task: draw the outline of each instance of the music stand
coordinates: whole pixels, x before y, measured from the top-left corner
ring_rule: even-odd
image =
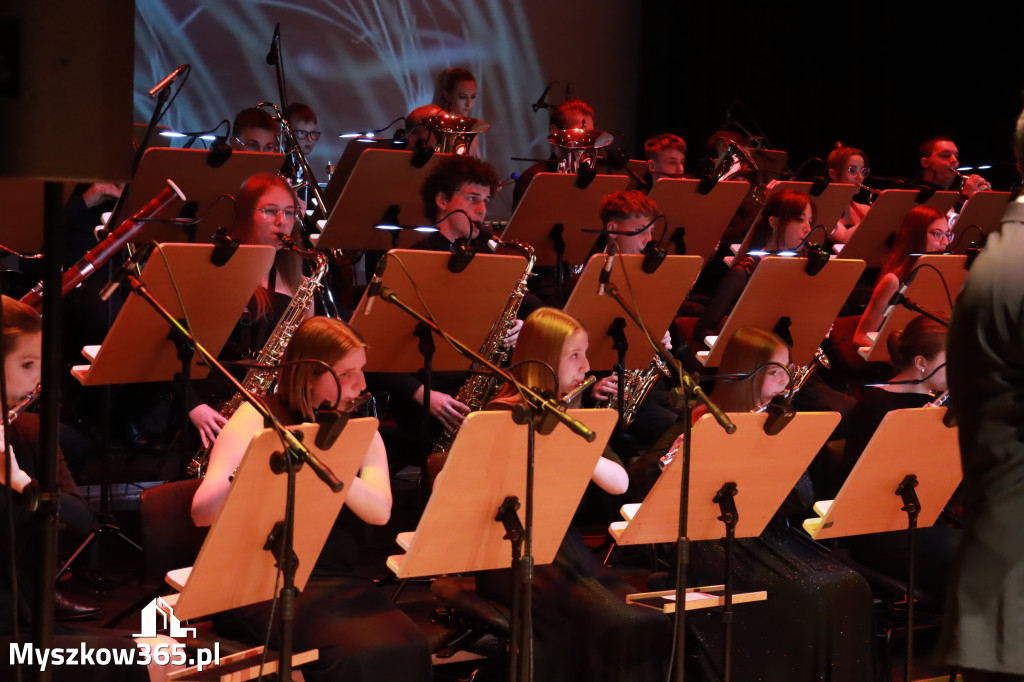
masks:
[[[143,227],[134,242],[185,242],[208,243],[216,229],[233,224],[235,216],[234,202],[220,197],[225,194],[235,197],[246,179],[257,173],[278,173],[286,157],[280,153],[233,152],[221,166],[213,167],[207,164],[211,151],[203,150],[154,147],[146,150],[129,190],[123,215],[132,215],[165,187],[167,179],[171,179],[189,199],[184,208],[157,214],[154,219],[175,219],[182,213],[193,215],[200,219],[197,224],[186,226],[154,222]]]
[[[802,526],[815,540],[908,529],[909,556],[907,590],[908,611],[906,669],[908,680],[913,653],[916,530],[919,519],[932,526],[962,478],[961,463],[956,428],[947,427],[944,420],[948,408],[926,407],[893,410],[886,414],[834,500],[815,503],[814,510],[821,517],[806,520]]]
[[[845,245],[836,245],[835,249],[841,259],[860,259],[865,261],[868,267],[878,267],[887,250],[885,244],[887,239],[898,230],[904,218],[912,209],[921,204],[917,201],[921,194],[921,190],[884,190],[878,196],[869,209],[849,240]],[[937,191],[922,204],[935,209],[941,214],[946,214],[956,201],[959,195],[955,192]]]
[[[287,479],[271,471],[271,456],[284,450],[279,435],[272,429],[264,429],[253,437],[238,468],[219,512],[192,567],[176,569],[167,573],[166,582],[180,592],[164,598],[180,621],[270,600],[275,596],[279,558],[267,546],[279,541],[285,505]],[[295,527],[302,530],[294,535],[293,550],[298,559],[294,582],[299,591],[305,586],[377,429],[376,418],[351,419],[328,450],[309,446],[316,456],[335,473],[344,486],[340,493],[333,493],[316,475],[310,467],[303,467],[296,472],[295,491]],[[290,428],[301,430],[305,444],[313,444],[319,427],[312,423]],[[261,647],[250,651],[255,658],[263,653]],[[245,561],[244,570],[239,570],[240,561]]]
[[[422,314],[427,315],[427,307],[435,322],[447,332],[474,349],[481,346],[525,271],[526,261],[522,256],[488,255],[476,254],[462,272],[452,273],[447,266],[453,256],[445,253],[410,250],[394,250],[385,255],[390,261],[383,274],[382,283]],[[366,372],[414,372],[423,366],[416,321],[394,306],[383,303],[367,292],[363,295],[349,323],[368,343]],[[432,370],[466,370],[470,362],[446,343],[439,342],[432,357]]]
[[[377,224],[390,223],[406,227],[429,226],[434,222],[426,217],[419,191],[425,179],[443,158],[450,155],[434,153],[421,164],[416,153],[402,150],[368,149],[360,154],[334,205],[329,207],[329,214],[316,246],[321,249],[345,248],[350,249],[385,250],[395,247],[408,247],[421,238],[420,234],[408,228],[395,232],[376,228]]]
[[[653,352],[643,333],[614,302],[598,292],[599,278],[609,256],[605,254],[595,254],[589,260],[565,307],[566,312],[579,320],[590,332],[588,355],[592,368],[599,370],[611,369],[613,365],[621,364],[623,369],[646,367],[651,361]],[[634,301],[641,307],[638,311],[655,341],[659,341],[675,317],[679,307],[700,271],[704,261],[698,256],[668,256],[654,272],[648,274],[643,271],[645,256],[641,255],[614,256],[610,280],[623,294],[627,301]]]
[[[705,366],[718,366],[726,344],[736,330],[744,326],[753,326],[776,333],[788,342],[787,335],[792,339],[791,360],[798,365],[806,365],[810,363],[815,351],[827,334],[839,311],[865,267],[863,261],[831,258],[816,276],[805,273],[809,259],[769,256],[761,260],[719,334],[704,339],[711,351],[699,351],[696,356]]]
[[[950,246],[955,254],[965,254],[972,241],[983,242],[985,237],[990,233],[999,229],[1001,221],[1011,197],[1011,192],[982,191],[974,194],[968,199],[963,208],[953,227],[954,236]],[[975,230],[969,228],[973,225],[980,229],[980,234],[975,234]]]
[[[967,257],[962,255],[925,254],[917,258],[914,268],[919,269],[914,279],[908,286],[904,296],[931,314],[948,320],[951,313],[951,302],[955,300],[967,275],[966,263]],[[894,331],[903,329],[918,313],[901,305],[896,305],[884,320],[880,329],[876,332],[870,332],[866,335],[872,340],[871,347],[858,347],[858,353],[867,361],[889,362],[887,339]],[[941,276],[932,267],[940,271]]]
[[[742,181],[725,181],[717,183],[707,195],[699,192],[700,180],[663,178],[654,183],[649,195],[666,219],[668,240],[675,245],[674,254],[701,256],[707,263],[714,253],[723,234],[749,190],[749,183]],[[658,233],[659,226],[655,225],[654,233]],[[670,248],[664,242],[662,248]]]
[[[44,208],[44,181],[26,178],[0,178],[0,205],[5,206],[5,218],[0,223],[0,244],[12,250],[27,253],[38,253],[42,251]]]
[[[711,414],[703,416],[692,428],[687,514],[689,541],[725,538],[724,585],[687,588],[684,609],[689,610],[722,605],[724,609],[725,643],[723,667],[726,681],[731,679],[732,603],[767,599],[765,591],[734,595],[732,591],[731,562],[733,539],[760,535],[839,421],[838,412],[797,413],[781,430],[772,435],[766,433],[767,413],[730,414],[737,430],[730,435],[717,427]],[[609,531],[618,544],[666,542],[678,536],[684,458],[680,454],[667,466],[642,504],[624,506],[623,515],[628,521],[611,524]],[[676,590],[629,595],[626,600],[673,614],[676,609]],[[677,561],[676,571],[683,568]]]
[[[505,498],[511,496],[525,500],[527,426],[515,424],[510,411],[477,411],[469,414],[461,426],[415,531],[400,533],[396,541],[406,554],[390,556],[386,564],[400,578],[405,578],[509,567],[511,555],[504,525],[494,518]],[[557,425],[549,435],[536,437],[535,501],[533,549],[536,565],[545,564],[552,561],[615,424],[616,413],[609,409],[585,410],[574,409],[567,412],[598,432],[597,440],[588,443],[566,428]]]
[[[268,246],[241,246],[222,267],[209,262],[216,247],[211,245],[189,244],[167,244],[162,246],[188,313],[194,336],[215,355],[222,348],[264,273],[273,262],[275,250]],[[91,364],[72,367],[71,374],[85,386],[162,381],[170,380],[176,372],[182,371],[182,361],[175,344],[168,335],[168,324],[143,300],[131,296],[123,306],[101,345],[84,347],[83,354]],[[156,251],[143,268],[142,278],[151,292],[180,320],[183,313],[163,260]],[[210,369],[193,357],[188,371],[199,379],[205,376]]]
[[[360,138],[349,139],[331,174],[323,195],[328,211],[334,207],[355,166],[360,155],[370,149],[401,150],[405,148],[405,143],[398,140],[390,139]]]
[[[705,414],[693,425],[692,438],[688,533],[691,540],[717,539],[724,537],[718,506],[711,501],[724,482],[736,482],[738,490],[737,502],[742,511],[735,529],[736,537],[759,536],[840,420],[839,414],[834,412],[800,412],[776,435],[765,434],[766,413],[729,413],[737,428],[734,434],[728,434],[715,423],[712,416]],[[626,545],[672,542],[677,538],[682,456],[675,458],[663,471],[642,503],[624,505],[622,509],[623,521],[612,523],[608,530],[617,544]]]
[[[502,238],[519,240],[535,246],[538,266],[559,266],[564,262],[572,264],[581,263],[590,255],[595,239],[594,235],[583,233],[582,229],[599,229],[601,225],[599,210],[600,202],[606,194],[627,189],[631,178],[623,175],[598,175],[583,189],[577,188],[577,174],[538,173],[532,180],[510,219]]]

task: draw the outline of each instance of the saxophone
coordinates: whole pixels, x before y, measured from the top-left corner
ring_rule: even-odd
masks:
[[[655,356],[646,370],[626,370],[623,374],[624,383],[623,388],[624,405],[622,411],[622,420],[624,425],[630,424],[635,417],[639,406],[647,396],[656,381],[662,376],[671,378],[672,374],[660,357]],[[618,405],[618,397],[616,393],[608,401],[607,407],[616,409]]]
[[[515,288],[508,302],[479,350],[479,354],[491,362],[499,365],[508,359],[509,350],[503,343],[508,330],[513,324],[527,288],[527,283],[536,259],[534,248],[528,244],[512,240],[501,241],[491,237],[498,245],[515,249],[523,253],[527,260],[527,266],[521,279]],[[459,390],[456,398],[474,411],[480,410],[493,395],[497,386],[497,378],[488,373],[474,373]],[[450,449],[458,430],[446,428],[434,442],[433,452],[446,452]]]
[[[329,260],[326,255],[318,251],[306,251],[299,249],[289,240],[284,239],[285,247],[314,262],[314,272],[304,279],[264,346],[253,361],[261,365],[271,365],[279,363],[289,342],[297,328],[304,319],[307,311],[313,303],[315,294],[322,288],[321,281],[328,269]],[[267,394],[276,379],[278,370],[254,367],[249,369],[241,383],[246,392],[262,397]],[[188,474],[193,477],[204,477],[212,447],[201,449],[193,458],[188,467]],[[244,398],[242,393],[236,393],[226,405],[220,410],[220,414],[226,418],[230,418],[243,402]]]

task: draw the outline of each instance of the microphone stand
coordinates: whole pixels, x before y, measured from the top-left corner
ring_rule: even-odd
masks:
[[[460,354],[485,367],[493,374],[513,384],[526,399],[526,405],[513,409],[513,417],[518,424],[526,424],[528,428],[525,522],[520,526],[515,516],[519,501],[514,497],[507,498],[498,511],[496,519],[505,524],[513,549],[514,586],[510,628],[511,634],[509,679],[515,682],[528,682],[532,680],[533,658],[532,618],[533,536],[533,490],[535,433],[548,434],[556,425],[555,420],[560,421],[575,433],[592,443],[597,434],[564,411],[564,404],[554,399],[546,397],[519,383],[510,372],[497,366],[458,340],[444,333],[435,323],[407,305],[389,287],[381,286],[380,298],[396,306],[419,322],[419,327],[440,336],[451,344]]]
[[[679,378],[680,385],[674,390],[673,404],[684,407],[683,454],[683,466],[680,489],[679,526],[676,550],[675,608],[672,680],[682,682],[685,678],[685,601],[690,543],[688,536],[688,509],[692,421],[693,410],[698,399],[704,403],[717,422],[730,434],[736,431],[736,427],[722,410],[712,402],[700,387],[693,375],[685,371],[678,360],[667,351],[661,343],[653,340],[637,314],[627,303],[615,285],[609,281],[605,285],[605,291],[626,313],[641,330],[656,353],[668,366],[672,367]]]
[[[276,430],[284,443],[286,451],[282,456],[284,460],[283,464],[272,459],[271,468],[277,473],[287,472],[287,488],[285,518],[281,535],[273,539],[276,551],[272,549],[282,572],[282,586],[280,591],[281,609],[281,643],[279,649],[279,674],[282,679],[291,679],[294,630],[294,603],[297,592],[294,581],[297,564],[293,549],[296,459],[298,464],[307,463],[318,477],[334,492],[338,492],[343,488],[343,484],[328,467],[309,451],[295,435],[286,429],[267,407],[265,403],[249,393],[233,375],[225,369],[159,301],[153,297],[140,279],[129,273],[126,278],[132,292],[144,299],[170,326],[172,336],[181,344],[189,345],[197,352],[204,362],[229,380],[235,389],[264,418],[264,422]]]

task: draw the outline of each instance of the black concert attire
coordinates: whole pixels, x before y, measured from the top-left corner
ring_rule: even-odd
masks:
[[[312,682],[377,682],[381,680],[396,680],[429,682],[431,678],[430,649],[425,635],[372,581],[356,573],[353,566],[358,550],[351,528],[361,523],[350,511],[344,508],[335,523],[306,586],[296,598],[294,642],[296,652],[319,648],[319,659],[302,667],[303,676]],[[271,602],[267,601],[217,614],[213,619],[215,630],[224,636],[254,644],[262,644],[266,635]],[[283,406],[275,395],[265,400],[276,416],[286,424],[301,423],[303,419]],[[277,649],[280,644],[279,621],[276,616],[270,645]]]
[[[535,566],[532,587],[532,613],[535,650],[535,679],[539,682],[659,682],[664,679],[671,643],[671,621],[658,611],[624,602],[626,595],[637,590],[597,559],[585,543],[578,526],[579,510],[551,564]],[[514,576],[510,568],[476,573],[477,592],[483,597],[511,607]],[[611,498],[591,481],[581,503],[581,509],[598,497]],[[604,456],[616,462],[617,457],[606,447]],[[486,409],[511,409],[507,405],[496,404]]]
[[[735,304],[742,294],[757,265],[760,261],[760,257],[752,256],[744,256],[731,267],[708,302],[694,327],[694,339],[703,344],[704,337],[715,332],[722,321],[731,311]]]
[[[1010,205],[1003,220],[1003,233],[990,235],[986,250],[976,259],[954,308],[948,339],[948,379],[952,405],[958,421],[963,475],[965,529],[951,584],[945,634],[948,661],[959,666],[1024,677],[1024,620],[1019,616],[1024,600],[1024,439],[1020,434],[1024,418],[1024,367],[1024,284],[1019,273],[1024,244],[1024,205],[1018,200]]]
[[[732,670],[734,679],[768,682],[791,682],[795,680],[829,680],[833,682],[861,682],[872,678],[873,603],[869,586],[860,575],[831,557],[803,533],[790,525],[790,519],[804,518],[815,498],[809,478],[805,473],[760,537],[735,540],[733,559],[733,584],[736,591],[767,590],[767,600],[735,606]],[[712,609],[689,611],[686,622],[699,643],[698,660],[719,676],[724,643],[721,618]],[[724,576],[724,550],[720,541],[701,541],[692,544],[689,585],[721,584]]]
[[[32,640],[33,593],[31,586],[38,573],[35,564],[36,545],[32,540],[36,521],[34,512],[25,507],[29,495],[14,493],[13,523],[14,541],[17,548],[18,600],[22,644]],[[62,457],[58,452],[57,484],[60,492],[59,511],[61,521],[65,526],[61,533],[77,544],[94,524],[93,516],[81,495]],[[136,645],[129,633],[110,630],[76,628],[57,622],[52,647],[77,649],[83,645],[88,648],[135,649]],[[39,415],[25,412],[12,424],[8,439],[22,470],[33,478],[33,487],[40,467],[39,434],[40,426]],[[47,670],[53,670],[55,680],[101,682],[127,680],[149,680],[146,668],[140,665],[110,665],[48,665]],[[13,640],[11,576],[9,570],[6,529],[3,534],[3,558],[0,562],[0,645],[6,653]],[[0,665],[0,678],[14,679],[9,655],[4,657]],[[6,502],[0,499],[0,528],[9,528]],[[26,665],[24,671],[39,670],[38,665]],[[0,485],[0,494],[5,495],[7,491]]]

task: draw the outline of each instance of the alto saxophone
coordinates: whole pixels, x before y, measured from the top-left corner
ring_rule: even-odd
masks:
[[[635,418],[639,406],[646,397],[657,380],[662,376],[671,377],[671,373],[660,357],[655,356],[646,370],[626,370],[623,374],[623,393],[624,405],[621,413],[624,426],[630,424]],[[608,407],[614,409],[618,408],[618,396],[616,392],[608,401]]]
[[[521,279],[514,290],[506,306],[496,321],[480,349],[479,354],[492,363],[500,365],[509,357],[509,351],[504,342],[508,330],[514,323],[517,313],[526,293],[527,283],[536,259],[534,248],[528,244],[512,240],[501,241],[492,238],[499,246],[503,246],[521,251],[527,259],[527,266]],[[474,411],[480,410],[493,395],[497,386],[497,378],[487,373],[474,373],[459,390],[456,398]],[[445,452],[449,450],[458,431],[457,427],[453,429],[445,429],[435,441],[432,452]]]
[[[314,272],[304,279],[264,346],[253,361],[261,365],[273,365],[279,363],[289,342],[295,331],[304,319],[307,311],[313,303],[314,297],[322,286],[321,281],[328,269],[329,260],[326,255],[318,251],[306,251],[296,248],[289,240],[285,240],[285,247],[295,251],[305,259],[311,259],[314,263]],[[278,370],[254,367],[249,369],[241,383],[246,392],[262,397],[266,395],[276,379]],[[204,477],[212,447],[202,448],[192,459],[188,468],[189,475],[195,477]],[[231,417],[244,401],[243,393],[236,393],[226,405],[220,410],[220,414],[227,419]]]

